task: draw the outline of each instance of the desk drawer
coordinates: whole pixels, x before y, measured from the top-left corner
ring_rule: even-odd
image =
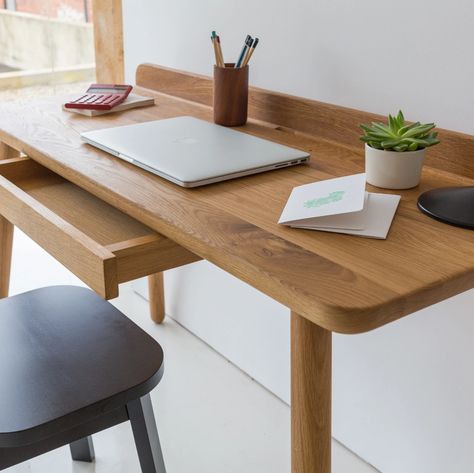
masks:
[[[16,158],[0,161],[0,214],[19,228],[99,294],[107,299],[118,297],[118,284],[127,281],[199,260],[200,258],[72,183],[28,158]]]

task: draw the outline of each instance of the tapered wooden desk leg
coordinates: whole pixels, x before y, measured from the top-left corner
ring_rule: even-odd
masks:
[[[291,314],[291,432],[292,450],[291,454],[292,473],[331,473],[331,397],[332,367],[332,333],[311,322],[295,313]]]
[[[153,321],[158,324],[162,323],[164,319],[165,315],[164,287],[163,273],[157,273],[149,276],[148,275],[149,295],[150,315]]]
[[[8,297],[10,278],[11,261],[12,253],[13,235],[14,227],[10,222],[1,216],[0,217],[0,298]]]
[[[13,238],[13,234],[14,228],[12,224],[1,216],[0,217],[0,298],[8,297],[10,278],[11,262]],[[11,159],[20,156],[20,152],[1,142],[0,143],[0,160]]]

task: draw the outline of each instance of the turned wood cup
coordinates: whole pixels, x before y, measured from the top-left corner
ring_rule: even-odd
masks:
[[[226,67],[222,67],[214,66],[213,98],[214,118],[214,123],[226,126],[238,126],[243,125],[247,122],[248,100],[248,87],[249,69],[248,65],[242,68],[234,68],[234,63],[226,63]]]

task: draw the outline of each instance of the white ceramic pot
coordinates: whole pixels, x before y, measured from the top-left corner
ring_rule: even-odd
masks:
[[[365,159],[366,179],[368,183],[378,187],[390,189],[407,189],[419,185],[426,149],[414,151],[399,152],[374,149],[367,144],[365,146]]]

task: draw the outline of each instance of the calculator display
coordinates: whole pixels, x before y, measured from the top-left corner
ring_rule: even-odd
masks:
[[[125,92],[126,88],[121,88],[117,87],[111,88],[113,87],[107,88],[96,88],[92,87],[87,90],[87,93],[92,94],[120,94]]]

